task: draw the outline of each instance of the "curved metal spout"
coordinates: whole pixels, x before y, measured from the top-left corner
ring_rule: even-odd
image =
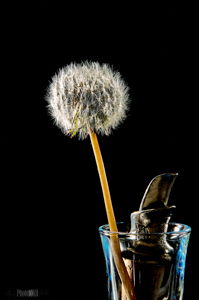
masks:
[[[138,233],[148,233],[167,232],[168,224],[175,206],[167,206],[170,193],[171,189],[176,178],[178,174],[176,173],[165,173],[159,175],[152,179],[147,188],[142,199],[140,206],[139,211],[135,212],[131,214],[131,231],[135,231]],[[154,247],[164,249],[170,248],[165,240],[163,244],[161,237],[157,235],[156,242],[154,239]],[[139,242],[135,242],[133,247],[138,247],[142,244],[146,246],[146,240],[144,243],[141,239]],[[151,241],[149,245],[151,248]],[[146,253],[148,251],[146,247]]]
[[[169,195],[174,182],[178,174],[179,173],[166,173],[159,175],[152,179],[147,188],[142,199],[139,210],[144,210],[148,209],[153,208],[153,209],[166,207],[168,202]]]

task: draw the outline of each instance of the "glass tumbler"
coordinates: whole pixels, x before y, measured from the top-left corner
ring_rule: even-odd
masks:
[[[109,225],[104,225],[99,228],[100,236],[105,259],[106,271],[107,279],[108,297],[109,300],[128,300],[122,283],[115,264],[113,255],[111,235],[117,235],[119,242],[122,256],[129,276],[133,283],[137,300],[182,300],[183,298],[185,267],[188,243],[191,231],[191,227],[183,224],[175,223],[168,223],[168,231],[163,233],[145,233],[129,232],[130,228],[129,223],[122,222],[117,224],[118,232],[111,232],[109,229]],[[156,241],[158,240],[160,247],[156,247]],[[167,247],[161,247],[161,245],[166,243]],[[147,244],[148,250],[143,252]],[[135,248],[136,243],[139,247]]]

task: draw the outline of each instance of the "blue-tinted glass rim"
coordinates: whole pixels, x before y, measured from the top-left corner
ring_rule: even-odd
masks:
[[[174,231],[170,231],[158,233],[140,233],[124,232],[119,231],[117,232],[111,231],[103,228],[108,227],[109,227],[109,224],[107,224],[103,225],[98,228],[99,232],[103,234],[107,234],[109,235],[111,234],[126,235],[124,236],[129,235],[135,236],[140,235],[140,236],[163,235],[177,235],[190,233],[192,229],[191,228],[190,226],[181,223],[171,222],[170,221],[169,225],[185,227],[184,228],[183,230]],[[129,224],[126,222],[117,222],[117,225],[124,224]]]

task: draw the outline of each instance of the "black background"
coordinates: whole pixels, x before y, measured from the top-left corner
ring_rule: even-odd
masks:
[[[52,77],[61,68],[71,62],[79,63],[86,60],[109,64],[119,71],[130,88],[131,106],[127,120],[110,136],[99,136],[98,138],[104,162],[117,221],[128,221],[131,212],[137,210],[145,190],[152,178],[161,173],[172,172],[180,173],[172,189],[169,204],[178,206],[171,220],[190,225],[192,230],[188,251],[185,280],[184,300],[191,299],[195,293],[195,270],[198,266],[196,237],[198,202],[198,98],[196,93],[196,29],[197,23],[193,7],[184,5],[146,6],[136,8],[126,3],[110,3],[62,5],[57,4],[34,6],[30,5],[5,8],[4,13],[6,20],[2,28],[2,47],[3,53],[1,57],[2,72],[0,110],[0,122],[1,204],[0,211],[1,243],[0,272],[2,276],[1,288],[34,289],[47,288],[56,299],[70,298],[69,293],[73,294],[74,299],[95,299],[96,295],[101,299],[107,299],[105,265],[97,227],[107,222],[100,183],[89,137],[83,141],[65,136],[53,123],[47,112],[44,97]]]

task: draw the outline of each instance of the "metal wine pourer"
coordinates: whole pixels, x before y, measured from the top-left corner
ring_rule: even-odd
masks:
[[[168,224],[172,214],[172,211],[177,207],[173,206],[167,206],[170,193],[171,189],[176,178],[178,174],[176,173],[165,173],[158,176],[152,179],[147,188],[145,192],[142,200],[140,206],[139,211],[131,214],[131,232],[135,232],[139,234],[139,239],[134,241],[131,250],[136,253],[148,255],[158,255],[167,260],[171,260],[173,249],[167,242],[165,235],[154,235],[154,233],[161,233],[167,232]],[[151,232],[150,240],[147,238]],[[148,235],[141,235],[146,233]]]
[[[149,184],[145,192],[138,211],[131,214],[131,227],[130,232],[133,238],[130,239],[127,247],[123,254],[124,261],[130,278],[134,278],[135,290],[137,299],[145,299],[149,300],[168,299],[163,297],[167,292],[170,284],[171,278],[172,262],[175,255],[173,247],[167,242],[166,235],[168,228],[168,224],[175,206],[167,206],[171,189],[178,174],[176,173],[165,173],[153,178]],[[126,300],[124,295],[122,299]]]
[[[163,259],[170,261],[172,258],[173,248],[167,243],[165,235],[155,234],[156,233],[162,233],[167,232],[168,224],[172,214],[172,211],[177,207],[173,206],[167,206],[170,193],[174,181],[178,174],[176,173],[166,173],[157,176],[151,181],[146,190],[140,205],[139,211],[131,214],[131,232],[136,232],[137,234],[141,234],[138,239],[134,240],[131,250],[135,253],[143,255],[152,255],[159,256],[157,260]]]

